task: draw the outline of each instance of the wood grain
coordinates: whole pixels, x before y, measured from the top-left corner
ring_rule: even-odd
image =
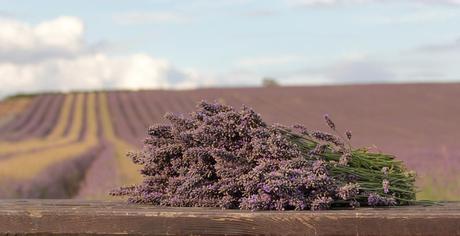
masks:
[[[257,212],[234,210],[225,210],[209,208],[170,208],[127,204],[123,202],[96,201],[54,200],[0,200],[0,234],[23,234],[30,235],[53,234],[101,234],[105,235],[118,234],[145,235],[254,235],[317,235],[460,235],[460,203],[444,203],[440,206],[414,206],[395,208],[363,208],[356,210],[334,210],[318,212],[305,211],[301,212],[289,211],[283,212],[263,211]]]

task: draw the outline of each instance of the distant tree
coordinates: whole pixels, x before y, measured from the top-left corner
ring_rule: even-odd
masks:
[[[274,78],[270,77],[264,77],[262,80],[262,86],[267,87],[275,87],[280,86],[278,82]]]

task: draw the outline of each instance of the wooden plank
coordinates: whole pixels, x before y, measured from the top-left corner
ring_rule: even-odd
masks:
[[[460,203],[445,203],[441,206],[432,206],[428,207],[414,206],[395,208],[361,208],[357,210],[334,210],[318,212],[304,211],[300,212],[290,211],[283,212],[263,211],[256,212],[235,210],[225,210],[209,208],[170,208],[127,204],[123,202],[96,201],[54,200],[0,200],[0,234],[121,234],[144,235],[227,235],[256,234],[285,235],[460,235]]]

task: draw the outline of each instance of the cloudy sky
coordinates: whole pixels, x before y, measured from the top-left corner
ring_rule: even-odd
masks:
[[[114,88],[154,88],[181,89],[216,86],[259,86],[263,77],[272,77],[286,85],[307,84],[330,84],[408,82],[449,82],[460,81],[460,0],[218,0],[189,0],[185,1],[161,0],[124,0],[58,1],[0,0],[0,97],[18,92],[33,92],[37,91]]]

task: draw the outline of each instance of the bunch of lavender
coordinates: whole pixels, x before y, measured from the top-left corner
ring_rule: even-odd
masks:
[[[279,126],[268,125],[252,109],[245,107],[238,111],[228,106],[201,102],[195,111],[187,117],[167,114],[169,125],[155,125],[150,128],[142,150],[128,155],[135,163],[142,166],[141,172],[145,177],[141,184],[122,188],[112,191],[111,195],[128,196],[128,201],[136,203],[145,203],[163,206],[206,207],[215,207],[260,210],[301,210],[308,209],[317,210],[330,208],[334,204],[348,204],[355,207],[363,203],[373,205],[392,205],[413,199],[413,180],[413,176],[400,177],[406,173],[401,163],[394,161],[393,157],[381,154],[372,154],[362,150],[350,150],[340,139],[333,135],[319,132],[308,133],[305,129],[295,131]],[[328,117],[329,125],[335,129],[333,122]],[[346,135],[351,138],[351,132]]]
[[[352,136],[351,131],[345,131],[346,138],[338,132],[335,124],[328,115],[325,115],[325,121],[329,127],[335,134],[317,131],[309,132],[304,126],[296,126],[292,129],[281,127],[279,128],[285,136],[301,150],[302,154],[305,158],[315,158],[327,162],[330,175],[338,182],[345,184],[340,188],[338,193],[341,200],[335,203],[347,203],[352,206],[360,205],[383,206],[401,205],[415,203],[416,188],[415,187],[415,172],[407,170],[402,161],[396,160],[394,156],[382,153],[372,153],[365,149],[353,149],[350,143]]]

